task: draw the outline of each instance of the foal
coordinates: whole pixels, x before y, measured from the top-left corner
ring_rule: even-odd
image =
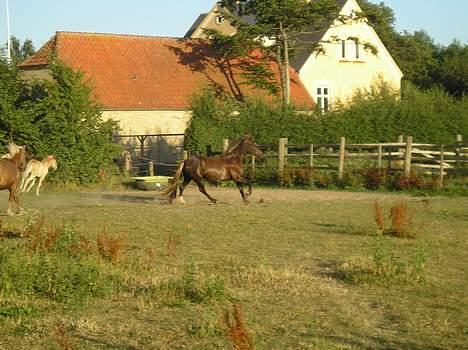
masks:
[[[57,170],[57,163],[56,159],[53,155],[49,155],[41,161],[36,160],[32,159],[28,162],[25,170],[22,174],[22,182],[20,188],[21,192],[29,192],[35,183],[37,178],[40,178],[36,189],[36,195],[39,196],[39,190],[44,179],[48,173],[49,169]]]

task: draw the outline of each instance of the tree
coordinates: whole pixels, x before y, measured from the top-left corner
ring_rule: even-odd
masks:
[[[10,40],[11,46],[11,59],[13,64],[15,65],[26,59],[31,56],[35,53],[34,45],[30,39],[27,39],[21,44],[20,40],[14,36],[11,36]],[[6,50],[7,44],[1,50],[4,57],[6,54]]]
[[[440,49],[437,55],[438,61],[438,66],[436,71],[434,74],[434,81],[442,85],[451,94],[458,97],[466,96],[468,93],[468,45],[462,45],[459,41],[455,41],[447,47],[440,48]]]
[[[305,43],[299,43],[299,37],[306,32],[318,32],[327,28],[332,21],[338,18],[339,9],[335,1],[329,0],[317,0],[313,1],[303,0],[223,0],[219,2],[222,7],[228,10],[226,14],[238,31],[231,39],[218,35],[216,39],[222,38],[225,44],[227,39],[229,44],[221,46],[237,54],[246,54],[255,47],[262,51],[266,57],[273,55],[277,61],[280,71],[282,96],[285,104],[290,104],[290,89],[289,66],[290,56],[296,52],[299,46],[303,47]],[[249,25],[242,20],[242,16],[251,16],[255,17],[255,23]],[[308,43],[311,51],[316,47],[314,43]],[[264,45],[267,39],[271,45]]]
[[[54,81],[42,81],[28,82],[19,78],[16,68],[2,59],[0,63],[0,143],[5,144],[12,140],[19,144],[25,144],[28,148],[28,152],[39,159],[49,154],[53,154],[58,158],[59,168],[51,176],[62,182],[70,182],[82,184],[89,183],[98,180],[98,171],[112,166],[120,151],[120,147],[112,141],[112,135],[118,124],[112,121],[102,121],[100,107],[93,99],[91,95],[91,88],[84,83],[83,74],[72,70],[59,63],[52,64],[50,70]]]
[[[11,37],[12,61],[15,65],[16,64],[26,59],[31,56],[35,53],[35,50],[32,41],[29,39],[27,39],[21,44],[20,40],[13,36]]]

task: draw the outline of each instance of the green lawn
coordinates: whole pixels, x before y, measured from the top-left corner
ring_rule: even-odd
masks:
[[[11,217],[5,216],[7,192],[0,193],[2,233],[0,246],[23,252],[14,256],[17,261],[35,253],[26,248],[34,238],[22,232],[32,221],[44,218],[43,230],[65,225],[78,235],[87,238],[92,247],[86,259],[118,281],[103,294],[75,299],[54,300],[46,295],[18,291],[4,282],[0,291],[0,349],[232,349],[221,316],[236,303],[244,309],[246,328],[255,349],[460,349],[468,347],[467,270],[468,197],[419,198],[392,194],[289,190],[255,189],[249,206],[243,206],[236,188],[208,188],[222,204],[212,205],[193,187],[188,188],[186,198],[187,205],[168,205],[158,197],[158,192],[123,191],[119,192],[49,192],[46,188],[39,198],[32,194],[20,195],[27,214]],[[374,220],[374,203],[377,199],[384,211],[386,221],[391,206],[401,201],[408,202],[417,239],[409,240],[379,235]],[[124,250],[120,259],[114,263],[100,258],[95,246],[97,234],[121,238],[124,243]],[[377,269],[366,271],[366,264],[380,258],[392,264],[383,266],[386,278]],[[46,253],[43,261],[58,275],[64,259],[55,268]],[[348,278],[362,274],[367,277],[355,284]],[[0,279],[5,277],[0,254]]]

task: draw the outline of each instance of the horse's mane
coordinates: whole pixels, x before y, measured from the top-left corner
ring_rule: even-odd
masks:
[[[247,140],[251,138],[251,137],[252,136],[248,135],[239,140],[234,140],[230,141],[228,147],[224,153],[223,152],[223,156],[226,156],[231,154],[243,143]]]
[[[15,155],[21,151],[22,147],[17,145],[13,142],[10,142],[7,146],[9,153],[7,153],[1,156],[2,159],[12,159]]]
[[[230,140],[228,147],[224,153],[223,152],[223,156],[226,156],[232,154],[236,148],[240,145],[243,140],[232,140],[231,142]]]

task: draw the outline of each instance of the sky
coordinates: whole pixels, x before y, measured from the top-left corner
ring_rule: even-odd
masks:
[[[9,1],[11,34],[19,38],[22,42],[26,39],[31,39],[36,49],[43,45],[57,31],[73,31],[111,33],[134,34],[175,37],[182,37],[200,13],[209,11],[214,4],[215,0],[83,0],[0,0],[0,47],[5,43],[7,38],[6,3]],[[450,44],[455,38],[468,45],[468,25],[466,21],[468,10],[468,0],[383,0],[385,4],[393,9],[397,18],[396,27],[399,32],[406,30],[410,32],[422,29],[426,30],[436,43],[444,45]],[[378,4],[381,0],[370,0]]]

